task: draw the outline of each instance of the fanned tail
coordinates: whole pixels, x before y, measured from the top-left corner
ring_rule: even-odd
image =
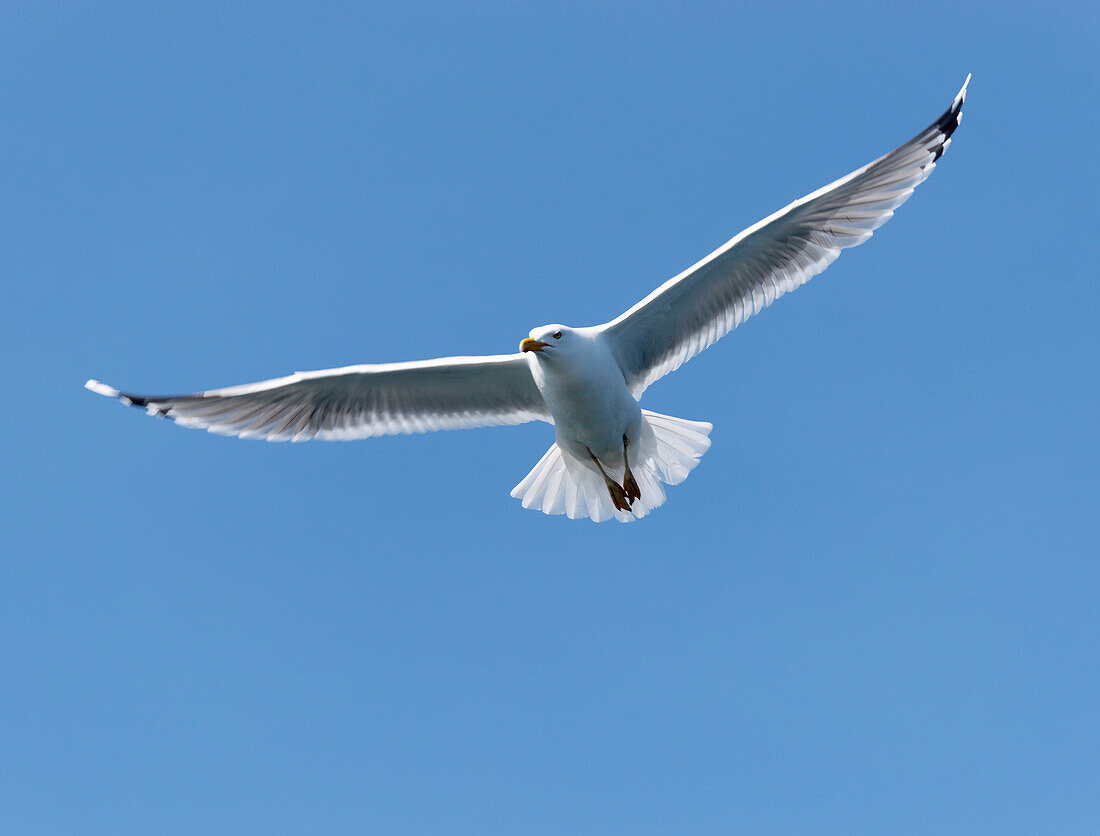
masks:
[[[643,428],[639,458],[630,465],[642,497],[635,501],[630,511],[616,510],[601,476],[553,444],[526,477],[511,491],[511,496],[521,499],[523,507],[553,515],[564,514],[572,519],[588,518],[600,522],[613,518],[623,522],[638,520],[665,502],[666,495],[662,484],[675,485],[683,481],[709,448],[712,424],[686,420],[643,410]]]
[[[669,485],[677,485],[685,479],[711,445],[709,434],[713,428],[710,423],[693,421],[660,414],[642,409],[643,417],[655,434],[656,448],[652,454],[660,480]]]

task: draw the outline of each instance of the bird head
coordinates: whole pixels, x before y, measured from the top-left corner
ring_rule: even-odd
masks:
[[[555,324],[532,329],[530,336],[521,341],[519,348],[521,352],[535,352],[545,356],[568,348],[571,337],[575,336],[567,326]]]

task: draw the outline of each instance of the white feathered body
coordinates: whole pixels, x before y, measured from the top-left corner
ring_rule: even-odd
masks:
[[[563,327],[565,340],[539,352],[528,353],[533,378],[553,419],[556,442],[512,493],[527,507],[575,518],[588,517],[597,522],[613,518],[626,522],[640,518],[664,502],[666,497],[662,484],[677,484],[684,480],[710,445],[711,424],[683,420],[643,410],[632,393],[605,336],[596,329],[570,329]],[[597,458],[608,475],[622,483],[625,474],[624,437],[631,470],[641,489],[641,496],[628,511],[615,510],[593,456]]]
[[[594,454],[607,469],[623,470],[623,436],[627,437],[630,446],[637,449],[643,424],[641,408],[628,389],[622,372],[601,335],[588,329],[573,329],[569,334],[568,352],[552,349],[528,355],[533,377],[554,420],[555,438],[558,446],[592,469],[597,470],[590,458]]]

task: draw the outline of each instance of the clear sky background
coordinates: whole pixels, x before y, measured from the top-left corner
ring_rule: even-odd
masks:
[[[6,833],[731,833],[1095,833],[1100,826],[1098,385],[1096,4],[554,4],[257,4],[13,3],[0,5],[0,347],[0,455],[0,830]],[[139,391],[192,391],[336,365],[511,351],[533,325],[603,322],[755,220],[904,142],[941,113],[972,71],[966,118],[934,175],[871,241],[646,393],[644,406],[715,424],[712,450],[658,512],[638,525],[590,524],[525,511],[508,494],[553,440],[545,424],[336,444],[276,445],[217,437],[153,420],[81,389],[88,376]]]

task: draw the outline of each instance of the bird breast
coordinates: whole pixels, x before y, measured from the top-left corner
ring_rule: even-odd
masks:
[[[555,423],[555,432],[559,445],[576,458],[586,461],[588,450],[602,459],[621,455],[623,434],[634,437],[641,418],[640,407],[628,388],[620,368],[607,348],[593,340],[591,344],[573,347],[568,355],[542,359],[533,364],[535,379]]]

